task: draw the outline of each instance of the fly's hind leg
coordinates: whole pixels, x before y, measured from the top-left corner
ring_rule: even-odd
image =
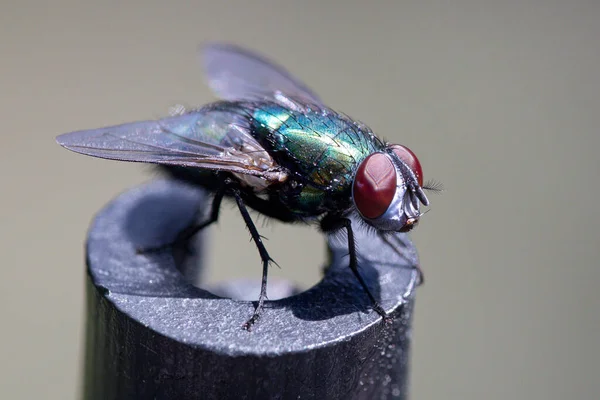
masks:
[[[201,230],[206,227],[217,221],[219,216],[220,206],[226,191],[226,187],[224,184],[215,194],[212,202],[210,215],[206,221],[190,225],[181,231],[172,242],[154,247],[144,248],[138,248],[137,250],[138,254],[143,253],[149,253],[169,250],[179,245],[188,243],[191,238]]]
[[[332,232],[340,229],[345,228],[347,232],[349,255],[350,261],[349,266],[354,275],[357,279],[368,296],[373,306],[373,309],[380,315],[381,315],[384,321],[389,321],[390,317],[388,315],[370,291],[366,283],[358,271],[358,266],[354,236],[350,219],[344,217],[332,216],[326,216],[321,221],[321,229],[325,232]]]
[[[263,265],[261,287],[259,298],[253,314],[250,319],[243,324],[243,329],[250,330],[254,324],[260,317],[263,307],[265,299],[267,299],[267,277],[269,265],[272,260],[267,251],[246,207],[244,202],[240,195],[239,191],[234,189],[232,193],[235,199],[241,214],[252,237],[258,249]]]

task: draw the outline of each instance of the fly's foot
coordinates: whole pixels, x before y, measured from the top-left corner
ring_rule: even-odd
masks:
[[[383,316],[382,317],[382,323],[386,325],[387,326],[391,325],[393,322],[393,317],[391,315],[387,314]]]
[[[247,321],[242,325],[242,329],[246,330],[247,331],[251,331],[251,330],[253,326],[258,320],[260,317],[260,316],[256,311],[248,321]]]
[[[383,309],[378,303],[375,303],[373,307],[376,312],[382,317],[382,322],[383,324],[388,325],[392,323],[393,321],[393,317],[384,310]]]
[[[264,305],[264,301],[268,299],[266,295],[266,281],[264,287],[262,290],[259,298],[258,303],[251,318],[242,325],[242,329],[250,332],[253,326],[259,319],[261,315]]]
[[[373,309],[382,317],[384,321],[389,319],[390,321],[391,319],[391,318],[381,306],[378,302],[373,302]]]

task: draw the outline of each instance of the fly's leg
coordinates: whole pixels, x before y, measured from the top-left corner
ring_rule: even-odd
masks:
[[[382,316],[383,320],[387,322],[390,318],[382,307],[372,294],[358,270],[358,266],[356,252],[356,247],[351,222],[348,218],[341,217],[337,218],[333,217],[332,218],[326,217],[321,220],[321,227],[324,232],[330,232],[345,228],[347,232],[349,255],[350,261],[349,266],[354,275],[357,279],[368,296],[373,306],[373,308],[378,314]]]
[[[218,220],[220,207],[220,206],[227,188],[224,186],[215,193],[211,207],[210,217],[205,221],[201,223],[191,225],[183,229],[172,242],[154,247],[144,248],[137,249],[138,254],[143,253],[149,253],[162,251],[171,249],[177,245],[186,243],[196,234],[201,230]]]
[[[406,259],[408,259],[405,253],[401,251],[401,247],[407,248],[404,242],[403,244],[400,239],[399,239],[394,235],[387,235],[379,231],[380,238],[385,242],[400,256]],[[424,284],[424,275],[422,270],[419,264],[415,264],[415,268],[417,272],[417,285],[421,285]],[[393,237],[398,244],[391,242]]]
[[[258,232],[242,199],[239,192],[235,188],[232,192],[242,216],[259,252],[263,265],[261,287],[260,293],[257,305],[251,318],[242,325],[243,329],[250,330],[254,324],[260,317],[261,312],[263,308],[264,302],[267,297],[267,277],[269,264],[272,260],[267,251]]]

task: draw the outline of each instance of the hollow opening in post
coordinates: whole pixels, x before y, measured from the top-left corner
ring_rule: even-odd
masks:
[[[255,301],[259,297],[262,272],[262,262],[256,247],[236,208],[228,207],[229,203],[225,202],[222,206],[219,221],[194,237],[190,244],[190,252],[178,248],[175,253],[176,265],[189,283],[219,296],[248,301]],[[277,264],[271,263],[269,268],[267,292],[269,300],[276,300],[297,294],[317,284],[322,278],[327,258],[326,238],[312,226],[298,224],[292,225],[278,222],[252,212],[252,218],[270,255]]]

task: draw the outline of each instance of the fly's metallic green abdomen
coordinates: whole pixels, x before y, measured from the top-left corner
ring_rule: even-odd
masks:
[[[319,215],[332,205],[331,202],[344,202],[349,201],[354,174],[360,162],[374,152],[383,150],[384,146],[366,127],[330,110],[319,108],[314,110],[306,109],[300,112],[275,104],[268,103],[257,105],[253,113],[253,135],[273,156],[278,163],[292,172],[292,186],[281,192],[282,202],[296,212],[306,215]]]

